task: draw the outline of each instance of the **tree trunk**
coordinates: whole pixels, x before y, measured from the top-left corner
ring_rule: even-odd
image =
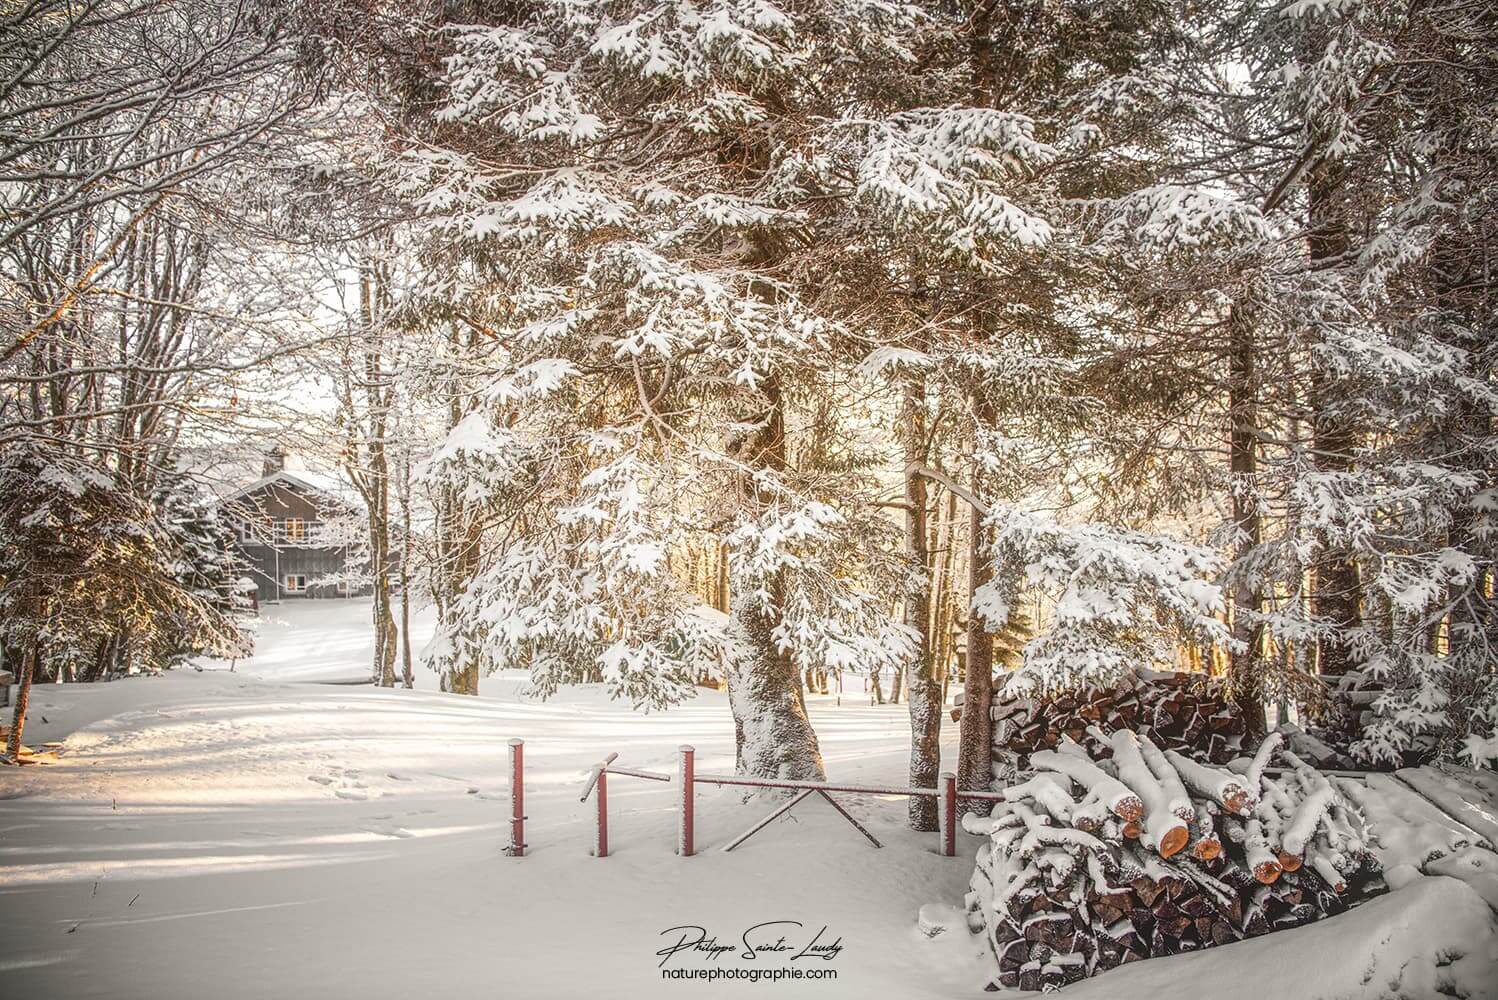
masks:
[[[411,505],[410,454],[407,449],[403,460],[401,497],[402,507],[402,558],[400,568],[401,594],[401,645],[403,686],[408,690],[414,688],[414,675],[410,629],[410,568],[412,553],[410,509]]]
[[[726,614],[729,609],[729,558],[726,544],[719,541],[718,546],[718,557],[716,567],[716,598],[714,606],[720,611]]]
[[[765,583],[769,606],[759,604],[753,587],[739,588],[730,601],[732,621],[746,640],[745,653],[731,664],[728,673],[729,701],[740,743],[737,762],[741,774],[804,780],[826,780],[818,741],[807,715],[800,676],[788,653],[781,650],[774,634],[783,600],[783,569]],[[770,405],[740,450],[752,468],[782,471],[786,463],[783,401],[778,379],[770,374],[760,385]],[[769,501],[760,495],[750,476],[741,478],[742,501],[747,509],[758,511]]]
[[[959,732],[958,783],[960,788],[987,788],[992,780],[992,723],[991,716],[993,661],[994,657],[993,634],[981,617],[972,610],[975,594],[993,579],[992,564],[983,551],[984,532],[983,515],[975,506],[970,512],[968,550],[969,567],[967,647],[964,699]],[[979,400],[974,412],[981,425],[993,420],[991,408]],[[964,807],[985,816],[992,806],[984,800],[969,800]],[[978,495],[976,468],[973,494]]]
[[[23,657],[21,673],[18,679],[18,690],[12,716],[12,724],[7,743],[7,755],[12,763],[19,763],[22,740],[29,700],[37,659],[37,645],[32,645]]]
[[[738,740],[738,772],[752,776],[801,780],[826,780],[818,740],[808,718],[799,675],[789,656],[779,651],[773,633],[777,623],[773,616],[752,605],[753,595],[747,592],[734,600],[733,617],[747,640],[747,654],[734,662],[729,669],[729,698]]]
[[[388,493],[385,487],[383,468],[376,472],[376,499],[371,508],[370,521],[374,599],[373,620],[376,638],[374,668],[374,681],[382,687],[393,687],[395,683],[396,629],[391,605],[390,582],[388,517],[385,509]]]
[[[471,508],[459,490],[445,485],[438,489],[436,499],[436,559],[432,576],[432,595],[436,604],[441,634],[453,650],[441,665],[438,685],[445,692],[476,696],[479,689],[478,663],[460,618],[457,603],[480,568],[483,541],[479,513]],[[447,387],[449,403],[448,430],[455,428],[469,413],[464,401],[469,397],[456,375]],[[460,327],[454,325],[449,336],[457,354],[462,341]],[[477,349],[479,333],[470,331],[468,350]]]
[[[906,472],[904,478],[904,530],[905,554],[913,572],[919,573],[919,581],[905,597],[903,624],[919,633],[919,642],[914,658],[906,664],[908,706],[911,728],[909,783],[912,787],[936,788],[940,767],[941,691],[933,667],[931,632],[931,562],[927,529],[927,489],[925,479],[911,470],[926,463],[925,380],[913,379],[907,383],[902,418]],[[913,830],[936,831],[938,812],[935,798],[912,795],[908,800],[908,821]]]
[[[1355,666],[1345,634],[1359,625],[1361,590],[1357,567],[1351,553],[1341,548],[1329,548],[1321,554],[1315,567],[1313,608],[1318,617],[1335,624],[1344,635],[1321,643],[1319,661],[1321,675],[1339,677]],[[1309,181],[1309,243],[1312,268],[1334,267],[1349,247],[1345,202],[1341,196],[1346,172],[1340,163],[1328,160],[1313,171]],[[1342,472],[1351,469],[1352,453],[1358,442],[1358,432],[1335,408],[1336,387],[1317,364],[1313,371],[1311,404],[1314,412],[1313,441],[1317,468],[1324,472]]]
[[[1231,696],[1253,735],[1267,731],[1261,665],[1263,637],[1262,622],[1252,621],[1242,612],[1259,610],[1259,592],[1242,562],[1261,545],[1262,533],[1256,486],[1256,389],[1254,381],[1255,347],[1251,317],[1242,305],[1233,305],[1229,317],[1230,354],[1229,363],[1230,470],[1232,479],[1234,520],[1236,531],[1232,624],[1234,637],[1244,644],[1246,649],[1231,654]]]

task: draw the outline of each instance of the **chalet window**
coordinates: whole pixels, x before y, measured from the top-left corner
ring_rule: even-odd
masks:
[[[307,588],[307,579],[306,575],[285,575],[285,590],[293,593],[304,592]]]
[[[305,521],[300,518],[290,517],[284,520],[284,538],[288,541],[301,541],[305,539],[307,526]]]
[[[337,593],[346,595],[349,591],[349,583],[345,580],[339,580],[336,585],[336,589]]]

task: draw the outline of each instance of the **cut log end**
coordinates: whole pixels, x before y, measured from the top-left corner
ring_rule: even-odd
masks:
[[[1254,803],[1252,798],[1247,791],[1236,786],[1230,786],[1223,795],[1223,805],[1226,810],[1235,815],[1246,816],[1252,809]]]
[[[1144,807],[1142,801],[1136,797],[1130,796],[1121,799],[1112,806],[1113,813],[1127,823],[1136,823],[1144,817]]]
[[[1193,845],[1192,854],[1198,861],[1210,861],[1220,856],[1222,852],[1222,845],[1220,841],[1214,837],[1200,839]]]
[[[1281,869],[1287,872],[1294,872],[1300,869],[1303,864],[1303,857],[1283,851],[1278,852],[1278,862]]]
[[[1173,827],[1166,831],[1159,840],[1158,851],[1161,857],[1167,859],[1178,853],[1186,847],[1189,840],[1189,834],[1186,827],[1182,825]]]
[[[1264,885],[1273,884],[1280,877],[1282,870],[1279,864],[1273,861],[1266,861],[1254,866],[1253,873],[1256,880]]]

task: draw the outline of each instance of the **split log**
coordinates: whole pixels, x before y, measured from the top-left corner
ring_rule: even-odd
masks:
[[[1145,810],[1141,840],[1163,857],[1168,858],[1183,849],[1189,841],[1189,832],[1185,822],[1177,814],[1179,803],[1167,786],[1161,783],[1147,763],[1141,742],[1136,734],[1128,730],[1118,730],[1109,738],[1120,780],[1136,793]],[[1185,805],[1189,810],[1189,798]],[[1174,784],[1180,785],[1178,777]]]
[[[1086,788],[1089,794],[1101,800],[1113,814],[1129,822],[1140,820],[1146,808],[1134,790],[1105,772],[1083,753],[1077,754],[1063,752],[1069,747],[1080,749],[1072,740],[1062,739],[1060,751],[1043,751],[1031,757],[1034,768],[1060,773]]]
[[[1216,825],[1211,808],[1206,802],[1198,802],[1195,807],[1196,827],[1192,843],[1192,854],[1197,860],[1208,861],[1213,860],[1221,854],[1222,846],[1216,832]]]
[[[1256,817],[1248,820],[1245,824],[1245,834],[1243,842],[1245,859],[1255,878],[1263,884],[1270,884],[1277,880],[1283,870],[1276,852],[1271,851],[1260,819]]]
[[[1165,756],[1175,768],[1184,784],[1198,797],[1211,799],[1231,814],[1247,815],[1257,803],[1257,799],[1247,778],[1228,770],[1205,766],[1174,750],[1166,750]]]

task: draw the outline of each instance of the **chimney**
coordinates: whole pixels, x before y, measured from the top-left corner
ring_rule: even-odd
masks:
[[[284,471],[286,459],[286,453],[283,447],[277,443],[266,455],[262,472],[262,477],[268,477],[277,473]]]

